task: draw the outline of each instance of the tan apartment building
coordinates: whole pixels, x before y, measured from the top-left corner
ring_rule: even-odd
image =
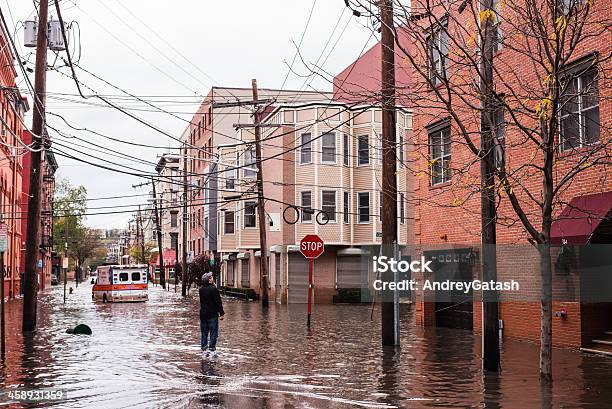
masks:
[[[218,152],[220,148],[229,144],[241,142],[237,135],[234,125],[252,123],[252,105],[247,104],[252,100],[252,88],[213,87],[208,94],[184,131],[182,139],[187,142],[181,156],[187,159],[187,168],[189,192],[188,197],[188,220],[187,249],[190,260],[200,255],[207,254],[218,259],[218,216],[217,204],[222,198],[226,185],[225,171],[217,170],[226,162],[220,161]],[[308,91],[279,90],[259,88],[259,99],[278,103],[286,101],[307,101],[316,98],[331,99],[331,94]],[[179,212],[179,259],[182,249],[182,207]],[[178,174],[182,175],[183,165],[181,160]],[[178,197],[183,197],[182,191]],[[234,162],[229,158],[229,163]]]
[[[280,303],[304,303],[307,299],[308,277],[308,262],[299,251],[299,242],[306,234],[317,234],[325,241],[325,252],[314,264],[314,301],[321,303],[341,301],[355,292],[359,301],[359,289],[364,281],[362,275],[362,257],[369,254],[368,247],[381,244],[381,148],[382,116],[380,108],[314,100],[307,103],[278,104],[266,117],[262,134],[262,152],[266,206],[271,298]],[[226,162],[234,160],[242,167],[233,175],[235,181],[224,186],[233,192],[219,207],[219,251],[222,255],[223,286],[260,290],[259,257],[259,225],[256,215],[254,134],[251,129],[240,129],[237,134],[241,142],[219,148],[220,156]],[[412,125],[411,113],[398,109],[397,118],[398,169],[397,173],[399,245],[406,246],[409,227],[408,200],[410,189],[406,163],[406,144]],[[227,171],[230,176],[236,170],[228,166]]]

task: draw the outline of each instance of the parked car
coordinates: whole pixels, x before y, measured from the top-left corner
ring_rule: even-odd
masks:
[[[59,282],[58,278],[56,274],[52,274],[51,277],[51,285],[58,285],[59,283]]]

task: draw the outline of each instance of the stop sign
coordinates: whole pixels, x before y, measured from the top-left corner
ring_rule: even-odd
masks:
[[[311,259],[315,259],[319,257],[324,251],[324,244],[322,239],[318,235],[314,235],[310,234],[312,235],[307,235],[301,240],[300,245],[300,250],[304,257]]]

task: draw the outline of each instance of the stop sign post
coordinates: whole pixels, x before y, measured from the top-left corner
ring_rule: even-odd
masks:
[[[304,257],[309,259],[309,274],[308,297],[308,305],[307,326],[310,327],[311,319],[312,290],[313,262],[313,260],[322,255],[324,251],[324,244],[322,239],[317,235],[307,235],[300,241],[300,251]]]

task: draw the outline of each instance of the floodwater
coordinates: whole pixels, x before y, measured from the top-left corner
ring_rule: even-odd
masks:
[[[220,327],[219,358],[215,361],[200,358],[197,293],[186,299],[173,292],[164,292],[158,287],[150,287],[150,302],[138,304],[104,304],[91,302],[91,285],[80,285],[64,306],[60,286],[40,294],[39,329],[33,336],[24,337],[20,332],[21,300],[8,302],[8,360],[0,375],[0,385],[30,388],[62,388],[68,392],[68,399],[60,402],[32,404],[26,407],[165,408],[297,408],[480,407],[608,407],[612,401],[612,359],[555,349],[554,358],[555,381],[552,390],[541,390],[538,378],[538,348],[530,343],[505,341],[503,347],[503,373],[483,376],[480,366],[480,340],[469,331],[439,329],[424,330],[413,327],[411,306],[403,306],[402,349],[383,350],[379,342],[380,326],[377,310],[372,322],[368,305],[315,306],[311,331],[306,330],[305,306],[273,306],[266,312],[256,303],[224,299],[227,315]],[[93,329],[93,336],[69,335],[65,331],[79,323],[86,323]]]

